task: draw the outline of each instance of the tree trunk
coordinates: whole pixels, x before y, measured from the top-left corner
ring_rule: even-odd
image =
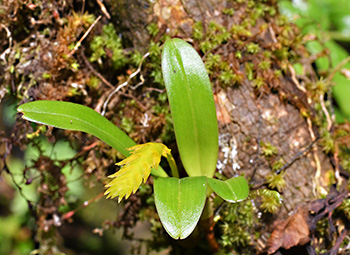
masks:
[[[166,117],[169,112],[166,101],[161,99],[164,89],[154,74],[160,70],[159,54],[152,53],[140,69],[145,81],[142,87],[132,88],[138,81],[129,81],[129,85],[116,91],[117,85],[127,80],[131,73],[137,71],[137,66],[130,61],[118,68],[113,67],[114,52],[105,45],[101,63],[91,58],[95,50],[91,45],[96,36],[103,34],[103,25],[113,24],[122,41],[124,58],[131,58],[130,52],[137,50],[143,54],[151,50],[152,45],[161,45],[166,36],[179,37],[191,43],[200,54],[208,69],[213,86],[219,125],[219,148],[218,177],[229,178],[236,175],[244,175],[251,187],[251,194],[248,200],[231,208],[225,203],[215,205],[217,219],[206,226],[206,242],[199,230],[187,243],[170,240],[161,228],[153,207],[146,203],[144,194],[151,196],[151,189],[132,196],[115,222],[107,221],[103,228],[107,229],[112,226],[125,226],[125,236],[129,237],[128,227],[134,226],[139,220],[140,210],[153,220],[153,234],[163,246],[172,246],[174,255],[184,247],[191,253],[190,247],[199,242],[194,251],[205,244],[213,249],[239,250],[244,254],[263,252],[275,253],[279,247],[287,248],[307,243],[310,232],[308,228],[291,244],[284,245],[277,235],[287,229],[289,223],[297,221],[310,224],[309,211],[316,206],[309,202],[327,194],[333,172],[338,182],[342,179],[332,161],[332,155],[327,155],[319,142],[322,128],[327,124],[330,132],[331,119],[326,119],[328,112],[324,104],[325,96],[311,86],[319,80],[312,64],[318,56],[311,56],[304,46],[308,38],[302,37],[298,28],[279,15],[276,1],[181,0],[133,0],[97,1],[56,1],[51,5],[38,6],[18,1],[13,5],[5,1],[1,34],[1,58],[0,100],[5,97],[4,91],[11,91],[12,95],[22,102],[41,99],[72,101],[90,106],[99,112],[107,109],[105,116],[128,132],[137,142],[174,140],[172,135],[165,136],[169,124]],[[45,134],[53,141],[63,136],[81,144],[76,158],[83,157],[84,179],[101,184],[106,177],[106,171],[113,172],[115,159],[119,155],[107,146],[84,134],[67,132],[63,133],[50,129]],[[2,165],[14,145],[24,148],[31,141],[27,134],[41,133],[18,118],[11,135],[1,134],[7,149],[1,150]],[[227,215],[233,212],[246,216],[230,223],[239,225],[244,231],[226,235],[233,240],[228,245],[223,238]],[[32,213],[48,228],[53,227],[52,213],[39,209]],[[60,197],[52,201],[53,212],[65,204],[66,182],[62,181]],[[85,12],[95,14],[95,27],[83,36],[92,24],[78,15],[73,16],[71,10],[81,15]],[[281,191],[281,201],[275,201],[263,192],[267,191]],[[278,224],[282,228],[268,244],[267,240]],[[248,244],[244,238],[234,241],[233,237],[248,233]],[[90,87],[92,77],[98,77],[98,85]],[[302,73],[295,73],[295,64],[302,66]],[[62,162],[62,167],[72,163],[74,159]],[[45,179],[46,172],[40,169],[40,178]],[[244,211],[249,202],[251,207],[249,214]],[[245,219],[250,217],[252,221],[244,227]],[[61,227],[61,235],[67,232],[67,227]],[[336,193],[337,202],[345,197]],[[293,226],[293,233],[298,232],[298,227]],[[107,101],[113,91],[118,92]],[[293,211],[295,218],[287,218]],[[153,110],[159,106],[163,111]],[[58,166],[50,161],[51,167]],[[169,144],[176,151],[175,145]],[[44,32],[47,27],[52,30]]]

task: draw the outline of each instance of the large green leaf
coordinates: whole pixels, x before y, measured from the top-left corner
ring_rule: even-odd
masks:
[[[208,178],[208,182],[210,186],[214,191],[218,195],[223,199],[229,202],[238,202],[243,200],[246,199],[249,193],[249,187],[247,182],[245,178],[241,176],[237,177],[234,177],[225,181],[223,181],[216,179]]]
[[[155,204],[161,221],[168,234],[175,239],[183,239],[189,236],[195,228],[204,208],[206,198],[207,178],[203,176],[204,177],[189,177],[180,179],[176,178],[155,178],[154,183]]]
[[[82,131],[93,135],[100,139],[118,151],[125,156],[129,156],[130,152],[126,149],[137,144],[126,134],[111,122],[89,107],[73,103],[60,101],[47,101],[43,100],[41,101],[36,101],[24,104],[18,107],[17,111],[23,113],[23,118],[27,120],[42,124],[48,125],[63,129]],[[157,171],[152,170],[152,174],[165,177],[168,175],[159,167]]]
[[[204,65],[200,57],[194,49],[187,43],[179,39],[173,39],[165,42],[162,54],[162,70],[172,114],[177,144],[183,164],[189,176],[203,176],[212,177],[215,172],[218,152],[218,129],[216,113],[212,90],[208,75]]]

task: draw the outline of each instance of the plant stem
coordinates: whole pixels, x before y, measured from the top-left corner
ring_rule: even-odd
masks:
[[[167,160],[171,169],[172,175],[174,177],[179,178],[179,174],[177,166],[175,161],[172,155],[170,153],[167,157]]]
[[[203,210],[203,212],[201,216],[201,220],[205,220],[213,216],[214,215],[214,211],[212,203],[209,199],[208,197],[206,200],[205,206]]]

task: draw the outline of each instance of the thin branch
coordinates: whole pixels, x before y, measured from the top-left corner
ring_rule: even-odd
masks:
[[[3,60],[6,65],[7,65],[7,63],[5,55],[10,53],[12,46],[12,37],[11,32],[5,25],[1,24],[0,25],[0,26],[4,28],[6,32],[9,42],[9,44],[8,48],[1,53],[0,58],[1,59]]]
[[[288,67],[291,73],[291,78],[295,85],[296,85],[298,89],[306,94],[307,94],[307,93],[306,89],[302,86],[301,85],[297,79],[296,76],[295,71],[292,65],[288,65]]]
[[[334,245],[327,254],[330,255],[334,255],[338,254],[338,251],[345,238],[347,235],[348,231],[347,229],[343,229],[339,236]]]
[[[314,184],[314,189],[315,195],[317,195],[321,187],[319,181],[319,180],[321,176],[321,164],[318,155],[318,150],[317,146],[315,147],[313,147],[313,154],[316,166],[316,173],[314,177],[314,181],[313,186]],[[310,118],[307,118],[308,129],[312,140],[316,140],[316,137],[313,131],[312,126],[312,122]]]
[[[87,36],[98,22],[102,17],[101,14],[91,25],[84,34],[75,46],[73,50],[68,54],[68,56],[72,56],[77,50],[80,46],[82,42]]]
[[[85,6],[85,0],[82,0],[82,3],[81,14],[84,14]]]
[[[112,91],[104,102],[101,114],[103,117],[106,112],[106,109],[109,102],[114,95],[122,88],[128,85],[131,79],[135,77],[138,73],[140,73],[143,62],[145,58],[149,56],[149,52],[147,52],[142,58],[140,63],[136,71],[131,74],[125,82],[119,85],[118,86],[115,90]],[[130,88],[135,89],[143,84],[144,82],[143,76],[141,75],[140,77],[141,81],[136,85],[133,87]]]
[[[321,107],[326,117],[327,123],[327,131],[330,131],[333,123],[332,124],[332,119],[325,105],[324,98],[323,100],[323,95],[320,95],[320,101]]]
[[[147,91],[155,91],[159,93],[164,93],[165,91],[165,89],[161,89],[149,87],[150,88],[146,88]]]
[[[102,1],[98,0],[96,0],[98,4],[99,5],[101,10],[109,20],[111,17],[107,10]]]
[[[92,73],[100,79],[104,84],[113,89],[114,89],[114,86],[108,81],[97,71],[96,71],[86,57],[83,51],[81,51],[81,55],[84,61],[87,66],[92,72]]]
[[[253,180],[255,175],[260,162],[260,145],[261,137],[262,119],[262,113],[260,107],[261,106],[258,106],[259,122],[258,130],[257,145],[257,158],[256,160],[254,169],[251,177],[250,180],[251,181]]]
[[[294,162],[300,158],[310,150],[314,144],[318,141],[319,137],[318,137],[312,141],[305,149],[299,152],[288,162],[282,166],[282,167],[275,171],[275,174],[278,174],[290,167]]]
[[[326,79],[327,82],[331,82],[336,73],[340,71],[343,67],[345,65],[349,62],[350,62],[350,56],[344,59],[333,68],[333,69]]]

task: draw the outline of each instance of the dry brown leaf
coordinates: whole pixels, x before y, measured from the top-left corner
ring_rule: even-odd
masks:
[[[267,243],[267,250],[268,254],[272,254],[276,252],[280,248],[289,249],[292,247],[299,245],[304,245],[310,241],[309,235],[308,216],[308,211],[304,208],[299,208],[295,213],[286,220],[281,222],[275,229],[272,233]]]

